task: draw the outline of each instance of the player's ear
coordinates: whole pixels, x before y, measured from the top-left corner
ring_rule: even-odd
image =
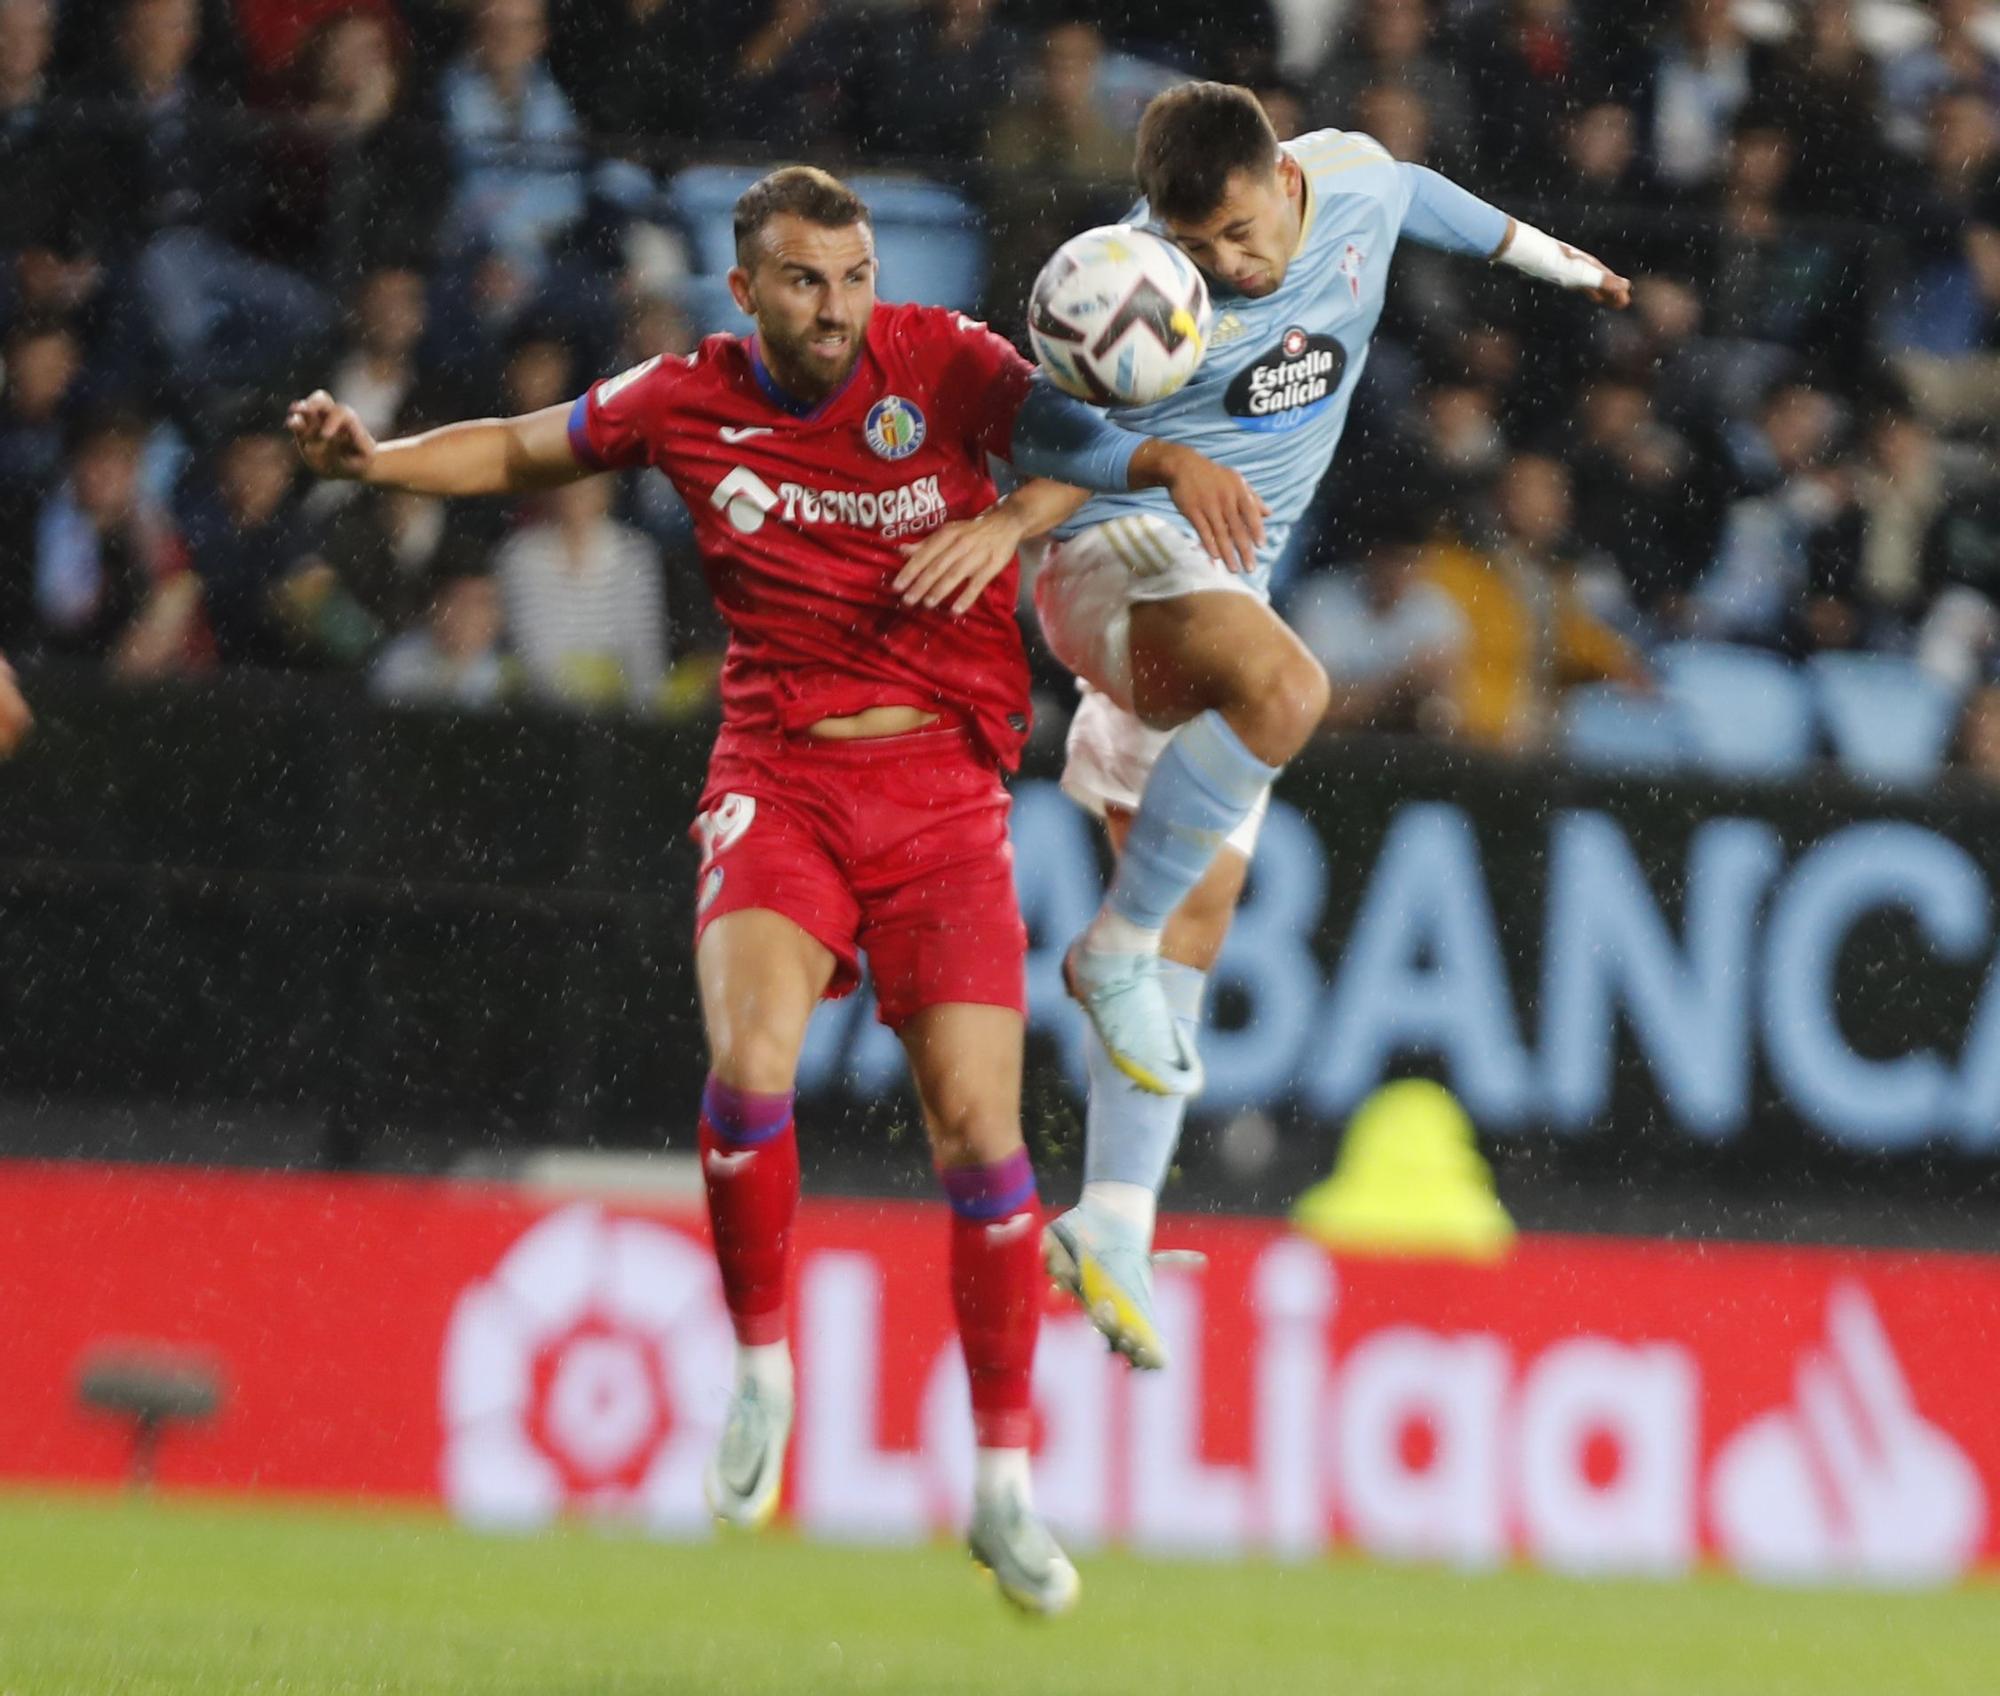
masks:
[[[740,264],[730,269],[726,278],[732,297],[740,310],[749,316],[755,316],[749,271]]]

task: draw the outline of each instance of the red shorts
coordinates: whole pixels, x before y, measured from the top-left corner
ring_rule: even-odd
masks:
[[[899,736],[842,741],[723,734],[714,752],[693,835],[704,849],[697,885],[696,934],[727,912],[762,908],[789,918],[830,950],[838,962],[826,995],[845,996],[860,982],[859,956],[867,955],[882,1022],[894,1028],[925,1007],[949,1003],[995,1004],[1025,1013],[1025,929],[1019,913],[1007,823],[1011,801],[995,766],[963,728],[947,724]]]

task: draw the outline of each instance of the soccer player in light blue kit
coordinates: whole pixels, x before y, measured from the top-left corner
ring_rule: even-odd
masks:
[[[1149,492],[1093,496],[1044,481],[1025,485],[986,513],[917,549],[902,577],[909,600],[964,605],[1029,535],[1055,533],[1034,594],[1048,645],[1086,686],[1069,737],[1064,789],[1105,820],[1120,859],[1104,908],[1065,958],[1065,978],[1093,1026],[1084,1195],[1046,1230],[1047,1266],[1133,1364],[1156,1369],[1167,1360],[1151,1307],[1151,1247],[1156,1199],[1179,1139],[1186,1098],[1201,1087],[1196,1041],[1203,990],[1241,891],[1272,781],[1318,726],[1328,695],[1323,670],[1267,604],[1269,571],[1333,457],[1379,314],[1398,239],[1504,264],[1620,308],[1630,300],[1627,280],[1425,168],[1397,161],[1368,136],[1328,129],[1282,145],[1249,90],[1189,82],[1158,95],[1141,119],[1135,167],[1145,199],[1132,218],[1177,243],[1208,277],[1216,310],[1204,364],[1175,396],[1112,414],[1126,426],[1187,444],[1242,473],[1270,510],[1263,544],[1247,574],[1211,557],[1166,500]]]

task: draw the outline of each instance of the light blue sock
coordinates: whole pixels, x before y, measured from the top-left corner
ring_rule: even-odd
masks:
[[[1210,709],[1183,725],[1162,751],[1149,776],[1133,819],[1107,902],[1110,911],[1140,929],[1157,932],[1203,877],[1230,832],[1248,816],[1279,770],[1255,758],[1217,711]]]
[[[1086,1123],[1085,1182],[1121,1182],[1144,1186],[1157,1195],[1163,1186],[1181,1135],[1187,1097],[1155,1095],[1139,1088],[1111,1062],[1093,1029],[1086,1036],[1089,1089]],[[1191,1043],[1198,1034],[1206,974],[1189,965],[1164,959],[1160,963],[1160,976],[1178,1026]]]

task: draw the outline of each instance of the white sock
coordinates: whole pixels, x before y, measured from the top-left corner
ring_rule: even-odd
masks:
[[[976,1450],[975,1493],[979,1500],[988,1500],[1001,1495],[1017,1496],[1024,1504],[1033,1505],[1029,1451],[1025,1448],[993,1448],[981,1447]]]
[[[1092,952],[1115,954],[1157,954],[1161,948],[1162,931],[1139,925],[1115,912],[1108,905],[1102,907],[1085,934],[1085,947]]]
[[[767,1396],[789,1399],[793,1393],[793,1365],[788,1345],[783,1342],[761,1345],[737,1345],[737,1383],[739,1387],[753,1383]]]
[[[1145,1185],[1116,1180],[1095,1180],[1085,1182],[1081,1194],[1081,1205],[1126,1225],[1138,1233],[1145,1244],[1150,1246],[1156,1223],[1157,1199],[1153,1191]]]

